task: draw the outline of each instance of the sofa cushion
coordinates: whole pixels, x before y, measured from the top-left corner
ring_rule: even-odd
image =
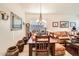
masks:
[[[62,51],[57,50],[59,51],[55,51],[55,56],[61,56],[65,55],[65,51],[64,50]]]
[[[60,51],[65,51],[65,47],[58,43],[56,43],[55,46],[55,51],[59,50]]]
[[[67,33],[68,32],[63,31],[65,32],[60,32],[60,35],[63,36],[68,36]]]
[[[59,36],[60,36],[60,32],[54,32],[54,35]]]
[[[55,46],[55,56],[60,56],[65,54],[65,47],[58,43],[56,43]]]
[[[59,37],[60,40],[65,39],[70,39],[70,37],[68,36],[66,37]]]
[[[64,37],[68,36],[67,32],[65,31],[61,31],[63,32],[54,32],[54,35],[57,35],[59,37]]]

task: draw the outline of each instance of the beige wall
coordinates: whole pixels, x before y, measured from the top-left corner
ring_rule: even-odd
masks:
[[[22,18],[23,22],[25,19],[25,15],[24,11],[22,11],[21,7],[17,4],[0,4],[0,11],[6,11],[4,12],[8,13],[9,17],[9,19],[5,21],[0,19],[0,55],[4,55],[8,47],[15,45],[17,41],[23,38],[24,35],[25,37],[25,33],[24,30],[25,32],[24,25],[23,26],[22,30],[14,31],[9,30],[11,29],[10,26],[11,26],[10,23],[10,12],[12,11],[13,12]]]
[[[79,28],[79,20],[77,16],[78,15],[73,15],[69,14],[71,15],[65,14],[57,14],[53,13],[55,14],[44,14],[42,15],[42,19],[46,20],[47,22],[47,30],[50,31],[54,32],[55,31],[71,31],[71,27],[67,28],[60,28],[60,21],[67,21],[72,22],[76,22],[77,28]],[[32,20],[37,21],[35,20],[39,19],[39,14],[27,13],[26,14],[26,22],[29,22],[29,24]],[[52,22],[55,22],[53,21],[59,22],[59,23],[58,27],[52,27]]]

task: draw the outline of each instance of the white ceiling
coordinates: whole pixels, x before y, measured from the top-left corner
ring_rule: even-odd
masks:
[[[42,8],[42,13],[59,13],[72,14],[79,14],[79,3],[43,3],[41,4]],[[20,3],[20,5],[25,12],[28,13],[40,13],[40,3]]]
[[[42,13],[56,13],[59,14],[57,13],[61,14],[63,13],[64,14],[78,14],[79,16],[79,3],[42,3],[41,6],[42,10],[41,8]],[[1,6],[5,6],[3,5],[8,6],[13,6],[11,7],[16,6],[22,7],[21,8],[22,10],[26,12],[24,13],[40,13],[40,3],[15,3],[17,4],[13,3],[14,4],[10,3],[6,4],[8,3],[3,3],[5,4],[0,4]]]

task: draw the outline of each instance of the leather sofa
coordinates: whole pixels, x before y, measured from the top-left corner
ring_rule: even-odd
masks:
[[[61,56],[65,54],[65,47],[62,45],[58,43],[56,43],[55,46],[55,56]]]
[[[57,56],[61,56],[65,55],[65,47],[61,44],[57,42],[56,44],[55,42],[55,51],[54,49],[55,53],[54,55]],[[52,48],[54,47],[50,47],[51,51],[51,55],[53,55],[53,49]],[[58,39],[53,39],[54,41]]]
[[[54,32],[52,33],[51,31],[50,35],[53,39],[58,41],[59,42],[55,43],[55,56],[60,56],[65,54],[65,47],[61,44],[59,43],[66,43],[64,41],[65,39],[69,39],[68,34],[67,36],[67,32]],[[60,38],[61,38],[61,39],[60,40]]]
[[[65,42],[65,40],[69,40],[70,38],[68,32],[64,31],[60,31],[62,32],[54,32],[54,37],[58,38],[58,42],[62,44],[66,43]]]

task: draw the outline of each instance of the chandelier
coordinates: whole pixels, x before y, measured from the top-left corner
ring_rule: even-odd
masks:
[[[41,24],[43,23],[46,24],[46,21],[42,19],[42,4],[40,2],[40,12],[39,19],[35,22],[39,22],[37,23]]]

